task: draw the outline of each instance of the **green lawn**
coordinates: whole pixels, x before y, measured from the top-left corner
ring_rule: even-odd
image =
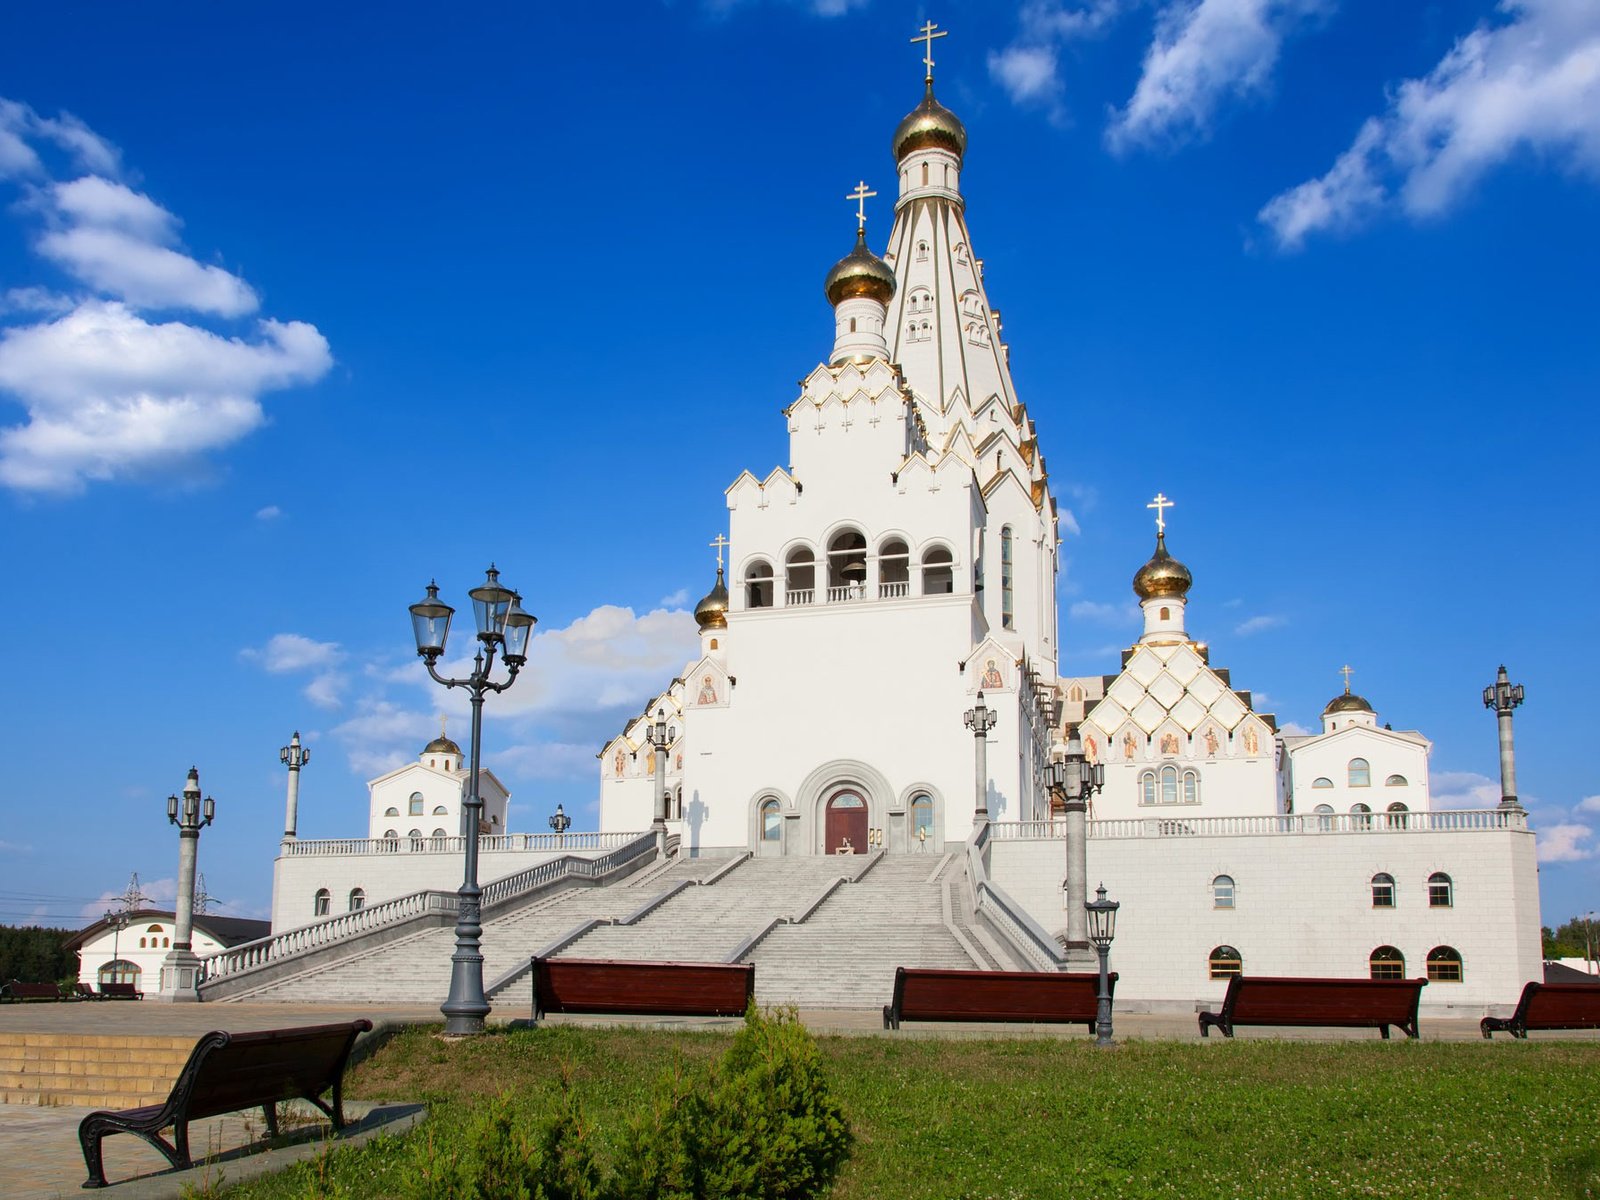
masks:
[[[853,1155],[832,1195],[839,1200],[1008,1198],[1219,1197],[1483,1197],[1498,1200],[1600,1196],[1600,1042],[1464,1043],[1241,1041],[1204,1044],[1132,1041],[1105,1052],[1082,1040],[950,1040],[897,1036],[819,1038],[831,1082],[856,1134]],[[352,1073],[346,1095],[363,1099],[428,1100],[434,1116],[417,1135],[448,1139],[478,1098],[510,1091],[542,1103],[555,1096],[562,1067],[570,1068],[587,1116],[604,1143],[622,1127],[624,1113],[646,1105],[656,1078],[675,1064],[713,1059],[729,1044],[725,1035],[566,1027],[496,1033],[470,1042],[445,1043],[424,1030],[407,1031]],[[365,1149],[335,1152],[321,1164],[229,1190],[229,1197],[386,1196],[397,1194],[398,1146],[382,1138]]]

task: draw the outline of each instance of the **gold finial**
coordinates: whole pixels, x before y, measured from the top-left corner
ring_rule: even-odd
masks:
[[[1164,534],[1165,523],[1164,514],[1165,509],[1175,507],[1175,504],[1159,492],[1157,496],[1152,503],[1147,504],[1146,508],[1156,510],[1156,521],[1159,533]]]
[[[913,44],[920,42],[925,43],[924,61],[927,81],[931,83],[933,76],[934,61],[931,56],[932,43],[934,39],[948,36],[948,31],[934,32],[939,28],[931,20],[926,22],[918,36],[910,39]]]
[[[444,739],[447,735],[447,716],[444,714],[440,714],[440,737]]]
[[[878,193],[867,189],[867,185],[861,180],[853,192],[846,196],[846,200],[855,200],[858,205],[858,232],[864,232],[865,220],[864,202],[866,198],[876,197]]]
[[[1350,677],[1353,673],[1353,670],[1348,664],[1340,669],[1340,673],[1344,676],[1345,690],[1346,695],[1351,694]]]
[[[717,568],[720,573],[723,569],[723,549],[732,544],[723,534],[719,533],[716,539],[708,544],[717,550]]]

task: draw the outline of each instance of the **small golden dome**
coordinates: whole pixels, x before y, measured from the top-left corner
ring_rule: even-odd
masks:
[[[846,299],[866,296],[887,306],[895,293],[896,283],[893,272],[886,262],[871,252],[865,241],[864,228],[860,228],[855,246],[851,252],[832,267],[825,280],[825,291],[830,304],[836,306]]]
[[[1163,533],[1158,533],[1156,549],[1151,559],[1134,575],[1133,589],[1142,601],[1157,598],[1184,598],[1192,583],[1192,575],[1185,565],[1171,557],[1166,548]]]
[[[701,631],[724,629],[727,627],[726,614],[729,603],[729,594],[725,584],[723,571],[719,566],[714,587],[697,605],[694,611],[694,617]]]
[[[462,753],[460,747],[451,739],[441,733],[441,736],[428,743],[424,748],[423,753],[446,753],[458,755]]]
[[[893,148],[897,163],[914,150],[937,146],[952,151],[959,160],[965,155],[967,136],[963,124],[952,112],[937,102],[934,96],[932,80],[928,79],[923,101],[902,120],[894,133]]]
[[[1347,687],[1346,691],[1330,701],[1323,711],[1324,716],[1342,712],[1361,712],[1374,713],[1373,709],[1369,702],[1362,697],[1351,693]]]

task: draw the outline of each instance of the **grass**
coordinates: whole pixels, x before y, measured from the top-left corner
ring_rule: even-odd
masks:
[[[1526,1200],[1600,1196],[1600,1042],[1403,1043],[1248,1040],[1215,1044],[1134,1041],[1104,1052],[1081,1040],[948,1039],[900,1037],[820,1037],[829,1078],[855,1132],[855,1151],[832,1195],[835,1200],[1003,1200],[1042,1197],[1104,1198],[1370,1197]],[[648,1099],[656,1079],[673,1065],[711,1059],[727,1048],[725,1034],[566,1027],[499,1032],[466,1042],[445,1043],[426,1030],[408,1030],[352,1072],[345,1093],[352,1098],[428,1101],[433,1117],[415,1134],[447,1143],[479,1099],[510,1091],[539,1100],[553,1099],[565,1063],[604,1142]],[[400,1153],[393,1138],[358,1149],[335,1149],[320,1162],[226,1190],[228,1198],[270,1200],[328,1195],[397,1196]]]

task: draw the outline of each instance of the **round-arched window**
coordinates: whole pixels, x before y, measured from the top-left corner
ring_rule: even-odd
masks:
[[[1317,804],[1313,811],[1316,817],[1316,823],[1318,831],[1331,831],[1335,826],[1334,810],[1330,804]]]
[[[746,607],[752,609],[774,607],[774,574],[772,566],[765,559],[756,559],[747,566],[745,572]]]
[[[1430,982],[1462,982],[1464,978],[1463,961],[1459,952],[1450,946],[1438,946],[1428,952],[1426,960],[1427,977]]]
[[[1327,777],[1317,777],[1312,784],[1313,789],[1331,789],[1333,786],[1332,780]]]
[[[365,903],[365,896],[364,889],[358,887],[351,889],[348,895],[348,910],[354,912],[363,908]]]
[[[1398,774],[1390,774],[1385,781],[1385,786],[1392,787],[1403,787],[1409,785],[1405,776]]]
[[[423,814],[425,801],[421,792],[413,792],[409,799],[409,815],[419,815]]]
[[[1236,948],[1226,945],[1214,947],[1209,956],[1209,974],[1211,979],[1227,979],[1242,973],[1242,957]]]
[[[1358,757],[1350,760],[1347,766],[1348,786],[1353,787],[1370,787],[1371,777],[1370,766],[1367,760]]]
[[[1227,875],[1219,875],[1212,880],[1212,887],[1214,907],[1220,909],[1231,909],[1235,907],[1235,883],[1232,877]]]
[[[1396,906],[1396,899],[1395,882],[1392,876],[1381,872],[1374,875],[1371,880],[1371,887],[1372,907],[1377,908],[1392,908]]]
[[[142,969],[136,964],[128,960],[116,959],[101,965],[97,971],[97,980],[99,984],[116,983],[139,984]]]
[[[781,841],[782,827],[781,805],[777,799],[769,797],[760,804],[761,840],[772,842]]]
[[[386,807],[385,814],[384,812],[385,817],[397,817],[400,815],[397,807],[393,806]]]
[[[443,827],[434,829],[431,836],[435,838],[443,838],[449,836]]]
[[[925,793],[919,793],[912,798],[910,806],[911,822],[911,837],[919,846],[924,845],[934,837],[934,814],[932,797]]]
[[[1405,962],[1403,954],[1396,947],[1385,945],[1374,949],[1369,958],[1369,973],[1371,979],[1405,979]]]
[[[1433,908],[1448,907],[1453,907],[1453,881],[1448,874],[1441,872],[1436,872],[1429,875],[1428,886],[1429,906]]]
[[[448,815],[448,810],[447,806],[441,805],[436,805],[432,811],[432,815]]]
[[[320,888],[314,894],[314,915],[319,917],[329,915],[331,904],[331,894],[327,888]]]

